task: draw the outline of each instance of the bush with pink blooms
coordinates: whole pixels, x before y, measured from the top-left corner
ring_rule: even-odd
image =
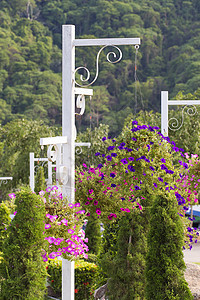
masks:
[[[39,194],[41,198],[45,204],[46,211],[46,215],[44,227],[44,235],[48,246],[46,250],[47,251],[43,250],[42,256],[44,261],[47,261],[49,257],[52,259],[62,255],[65,259],[72,260],[81,257],[87,258],[88,247],[86,243],[87,243],[87,239],[85,238],[85,234],[82,228],[84,222],[85,214],[85,210],[82,209],[79,203],[72,204],[67,202],[63,197],[57,186],[51,187],[53,188],[48,187],[45,191],[40,191]]]

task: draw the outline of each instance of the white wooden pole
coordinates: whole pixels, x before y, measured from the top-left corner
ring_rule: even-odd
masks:
[[[51,186],[52,184],[52,162],[48,161],[48,177],[47,186]]]
[[[166,136],[168,136],[168,91],[161,91],[161,133]]]
[[[34,171],[34,153],[30,152],[32,153],[29,153],[30,161],[30,187],[33,193],[34,191],[35,184]]]
[[[74,80],[75,60],[75,46],[73,45],[75,38],[75,25],[63,25],[62,28],[62,135],[68,137],[67,144],[63,144],[63,165],[67,167],[68,175],[68,181],[63,187],[63,196],[67,196],[69,202],[74,202],[75,186],[75,180],[74,176],[75,172],[75,149],[74,145],[75,133],[75,84]],[[67,260],[63,259],[62,264],[62,300],[74,300],[74,263]]]

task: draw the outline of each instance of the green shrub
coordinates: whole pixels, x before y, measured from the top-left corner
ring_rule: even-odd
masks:
[[[10,212],[7,206],[3,203],[1,203],[0,206],[0,252],[2,252],[2,249],[3,243],[8,236],[8,232],[7,230],[11,220],[10,216]]]
[[[37,171],[37,173],[35,177],[35,191],[37,195],[41,190],[45,190],[46,189],[46,185],[44,172],[44,168],[41,166],[40,166]]]
[[[57,258],[53,259],[49,259],[48,262],[47,271],[49,276],[48,277],[48,282],[50,286],[55,294],[55,296],[57,295],[58,297],[61,296],[62,286],[62,260],[58,260]]]
[[[174,195],[166,194],[157,191],[154,203],[151,209],[150,227],[148,241],[148,251],[146,261],[146,300],[183,300],[192,300],[193,297],[184,278],[185,263],[184,263],[182,250],[183,244],[183,225],[178,214],[177,200],[175,199]]]
[[[97,267],[94,263],[90,263],[83,260],[79,260],[75,262],[75,299],[78,300],[84,300],[93,299],[93,295],[94,291],[92,290],[91,289],[95,275],[97,271]],[[49,260],[48,265],[48,282],[52,288],[56,295],[61,295],[62,285],[62,261],[57,259],[52,259],[54,260]]]
[[[8,229],[9,235],[4,244],[3,251],[3,261],[0,266],[0,274],[4,279],[1,283],[1,292],[0,299],[3,300],[43,300],[44,294],[46,289],[45,282],[47,273],[44,262],[42,261],[41,250],[44,244],[44,238],[43,234],[44,226],[43,222],[45,213],[44,204],[41,200],[40,197],[30,191],[30,189],[26,188],[16,194],[16,209],[17,213],[11,223]]]
[[[87,226],[86,224],[85,234],[88,239],[88,243],[87,243],[90,253],[92,253],[96,255],[98,255],[100,250],[101,242],[100,222],[100,221],[98,218],[96,213],[94,213],[87,217],[88,221]]]

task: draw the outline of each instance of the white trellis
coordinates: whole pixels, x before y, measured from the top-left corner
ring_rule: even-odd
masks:
[[[31,190],[34,192],[35,186],[35,163],[42,162],[47,162],[48,164],[48,179],[46,181],[47,186],[51,186],[52,184],[52,169],[54,166],[50,160],[47,159],[49,158],[40,158],[34,157],[34,153],[32,151],[30,154],[29,152],[30,166],[30,173],[29,182]]]
[[[161,133],[166,136],[168,136],[168,127],[172,130],[176,131],[178,130],[182,127],[184,120],[184,116],[185,110],[188,115],[193,116],[197,113],[197,111],[195,105],[200,105],[200,100],[169,100],[168,97],[168,91],[162,91],[161,94]],[[173,117],[169,121],[168,118],[168,107],[169,105],[176,106],[176,105],[181,106],[179,105],[184,106],[182,110],[182,118],[180,126],[179,123],[177,119]],[[193,206],[191,206],[191,218],[193,215]],[[169,127],[169,122],[173,120],[172,127]]]
[[[184,120],[184,114],[186,109],[186,113],[191,116],[195,115],[197,111],[195,105],[200,105],[200,100],[169,100],[168,97],[168,91],[162,91],[161,94],[161,133],[164,135],[168,136],[168,133],[169,121],[173,121],[172,126],[170,129],[175,131],[180,129],[182,127]],[[180,126],[178,122],[179,121],[175,118],[170,118],[172,119],[168,120],[168,106],[171,106],[169,105],[176,106],[184,106],[182,110],[182,118]]]
[[[7,184],[8,182],[8,180],[13,180],[13,177],[0,177],[0,186],[3,184]]]
[[[92,90],[85,88],[91,85],[97,80],[99,71],[99,57],[102,51],[108,46],[113,48],[118,51],[118,57],[114,51],[107,54],[107,61],[111,63],[115,63],[120,61],[122,57],[122,52],[116,45],[134,45],[137,51],[140,44],[140,38],[119,38],[97,39],[75,39],[75,25],[63,25],[62,28],[62,137],[48,138],[41,138],[40,143],[42,146],[49,145],[48,150],[48,157],[54,156],[56,159],[56,177],[62,188],[63,195],[67,197],[70,202],[74,202],[75,186],[75,146],[89,146],[89,143],[75,143],[76,136],[75,121],[75,94],[78,94],[76,105],[80,110],[79,114],[83,115],[85,108],[85,100],[84,96],[92,96]],[[96,69],[96,74],[93,80],[90,80],[90,71],[85,67],[79,67],[75,70],[75,48],[80,46],[103,46],[97,54]],[[73,262],[63,259],[62,264],[62,300],[74,300],[74,266]],[[87,73],[85,80],[81,74],[80,80],[86,83],[82,85],[75,80],[75,73],[82,69]],[[111,55],[114,60],[111,60]]]

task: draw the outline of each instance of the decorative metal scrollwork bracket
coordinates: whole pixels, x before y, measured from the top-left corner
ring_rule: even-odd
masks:
[[[186,105],[182,110],[182,118],[180,126],[179,124],[179,120],[177,118],[173,117],[169,119],[168,124],[169,129],[175,131],[179,130],[183,125],[184,121],[184,113],[188,114],[189,116],[193,116],[197,113],[197,109],[196,106],[192,105]]]
[[[7,184],[8,182],[8,180],[12,180],[14,178],[12,177],[0,177],[0,186],[3,184]]]
[[[99,73],[99,58],[102,51],[107,47],[114,47],[119,53],[119,55],[117,59],[117,55],[115,52],[111,51],[107,54],[107,60],[108,62],[113,64],[119,62],[122,58],[122,51],[117,46],[111,45],[104,45],[99,51],[96,58],[96,73],[95,77],[90,83],[81,85],[75,79],[75,84],[80,87],[87,87],[92,85],[97,80]],[[81,82],[88,82],[88,79],[89,81],[91,74],[90,76],[90,71],[85,67],[82,66],[75,69],[75,76],[77,71],[78,72],[79,70],[83,70],[86,72],[86,76],[84,79],[83,75],[80,75],[80,78]],[[114,60],[112,60],[110,59],[111,55],[113,56]]]

